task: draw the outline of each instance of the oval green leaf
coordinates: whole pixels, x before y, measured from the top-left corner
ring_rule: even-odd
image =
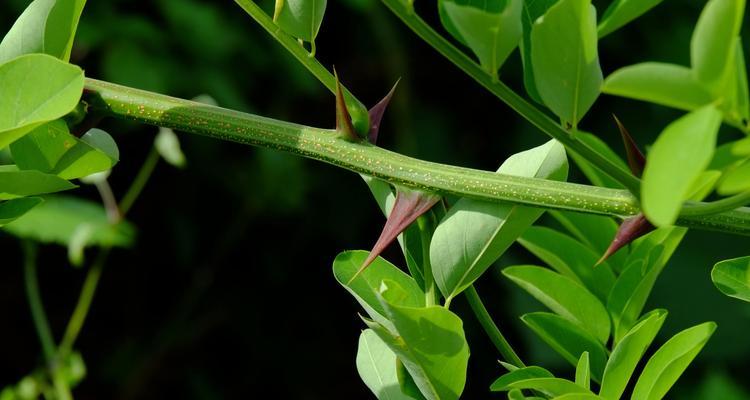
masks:
[[[589,390],[573,382],[559,378],[533,378],[529,379],[517,381],[509,385],[509,389],[529,389],[536,390],[548,396],[553,397],[569,394],[585,394],[594,395]]]
[[[366,385],[379,400],[413,400],[414,398],[403,393],[400,386],[397,374],[397,357],[376,333],[370,329],[366,329],[360,335],[356,360],[357,369],[361,378]]]
[[[750,158],[748,158],[727,169],[727,171],[723,174],[717,187],[717,192],[723,195],[731,195],[750,190]]]
[[[583,328],[602,343],[606,343],[610,332],[610,318],[604,305],[592,294],[585,288],[573,280],[549,269],[535,266],[512,266],[502,270],[502,274],[521,287],[551,310]]]
[[[276,0],[275,10],[273,20],[282,30],[295,37],[311,43],[314,43],[322,22],[327,4],[327,0]]]
[[[435,230],[430,246],[430,259],[436,283],[447,299],[453,298],[480,277],[489,267],[544,211],[515,205],[485,202],[462,197],[449,211]],[[564,148],[559,142],[552,140],[541,146],[510,156],[499,169],[498,173],[513,175],[562,180],[567,177],[568,166]]]
[[[710,0],[703,9],[693,33],[690,47],[692,68],[698,80],[710,86],[715,87],[721,83],[733,65],[732,59],[736,39],[741,29],[744,12],[745,0]]]
[[[5,147],[43,123],[60,118],[75,108],[82,94],[84,82],[83,72],[80,68],[63,62],[47,55],[33,54],[16,58],[0,66],[0,99],[0,148]]]
[[[44,173],[32,170],[24,171],[20,171],[14,166],[2,166],[0,169],[0,200],[8,200],[28,196],[58,192],[75,188],[76,186],[66,180],[54,175]]]
[[[689,197],[692,184],[710,163],[716,144],[716,139],[722,119],[722,114],[711,105],[689,113],[667,126],[654,143],[647,157],[648,161],[644,170],[642,186],[642,205],[645,216],[656,226],[667,226],[674,223],[684,201]]]
[[[24,197],[26,198],[21,198],[0,202],[0,227],[1,227],[15,220],[43,202],[43,199],[39,197]]]
[[[714,285],[724,294],[750,303],[750,256],[721,261],[714,266],[711,272],[711,277]]]
[[[521,14],[523,7],[523,0],[499,0],[483,1],[461,0],[440,0],[438,4],[440,16],[443,26],[458,40],[470,48],[478,58],[482,67],[494,76],[512,51],[517,47],[522,35]]]
[[[667,315],[666,310],[656,310],[644,316],[641,321],[632,328],[615,347],[606,365],[599,394],[603,398],[610,400],[616,400],[620,399],[639,361],[659,331]]]
[[[80,17],[86,1],[82,0],[34,0],[26,9],[17,20],[0,43],[0,64],[22,55],[34,53],[44,53],[65,61],[69,60],[75,34]]]
[[[534,69],[532,65],[531,52],[531,33],[534,22],[540,17],[545,14],[548,9],[559,0],[536,0],[534,1],[523,1],[522,26],[523,31],[520,50],[521,51],[524,79],[524,86],[529,96],[538,103],[543,103],[537,89],[534,74]]]
[[[706,322],[678,333],[669,340],[649,359],[634,388],[632,396],[632,400],[643,400],[662,399],[700,351],[716,329],[716,324],[712,322]]]
[[[577,365],[580,354],[588,351],[590,358],[590,367],[593,378],[597,381],[601,379],[607,359],[607,353],[605,347],[594,337],[576,324],[558,315],[544,312],[536,312],[523,315],[521,319],[528,326],[544,341],[573,366]]]
[[[552,373],[545,369],[537,366],[532,366],[515,369],[503,375],[494,382],[490,387],[490,391],[505,391],[509,390],[509,385],[518,381],[536,378],[553,377]]]
[[[590,380],[591,378],[589,354],[588,352],[582,353],[576,366],[575,379],[575,383],[587,389],[590,389]]]
[[[684,110],[691,111],[704,106],[712,101],[712,97],[708,90],[699,82],[695,78],[692,71],[688,68],[678,65],[654,62],[647,62],[621,68],[608,76],[603,85],[602,89],[604,93],[653,103]]]
[[[550,8],[545,14],[534,23],[531,34],[531,59],[534,72],[536,87],[545,105],[564,121],[575,127],[592,105],[600,93],[603,78],[598,57],[596,23],[596,11],[589,0],[561,0]]]

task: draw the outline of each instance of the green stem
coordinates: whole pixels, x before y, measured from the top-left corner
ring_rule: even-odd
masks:
[[[130,209],[135,201],[140,195],[143,189],[150,178],[160,158],[160,156],[155,146],[152,146],[150,151],[147,157],[132,184],[120,202],[119,207],[120,213],[124,216]]]
[[[460,50],[435,31],[401,0],[381,0],[389,8],[411,29],[421,38],[441,54],[518,113],[549,136],[561,142],[568,149],[580,155],[619,182],[634,194],[638,195],[640,188],[640,180],[583,142],[577,140],[565,130],[536,107],[524,99],[503,83],[495,78],[495,74],[490,74]]]
[[[304,66],[332,93],[336,94],[336,77],[302,46],[295,38],[281,30],[267,14],[252,0],[235,0],[235,2],[275,39],[280,44]],[[362,104],[347,88],[342,85],[347,104],[351,102]]]
[[[64,335],[59,347],[59,354],[63,357],[67,356],[71,351],[84,323],[94,297],[104,264],[109,252],[109,248],[103,248],[99,253],[96,260],[89,269],[75,308],[66,328]]]
[[[417,221],[420,232],[420,239],[422,251],[423,273],[424,278],[426,306],[432,306],[438,304],[439,300],[439,292],[436,283],[434,279],[430,260],[429,249],[430,234],[427,231],[428,229],[425,215],[417,219]]]
[[[365,141],[353,142],[343,139],[335,131],[310,127],[185,100],[87,78],[86,88],[92,98],[92,112],[157,126],[161,126],[229,141],[279,150],[321,161],[359,173],[375,177],[391,183],[419,190],[495,202],[509,202],[548,209],[560,209],[625,217],[639,213],[639,202],[629,191],[508,175],[418,160],[371,145]],[[740,234],[750,235],[750,208],[741,208],[719,214],[680,217],[678,224],[682,226]]]
[[[464,292],[469,304],[477,319],[480,323],[485,332],[507,363],[508,362],[519,368],[525,367],[525,365],[502,334],[498,327],[494,322],[488,312],[474,286],[470,285]]]
[[[36,259],[37,253],[36,245],[30,241],[23,241],[23,247],[25,259],[24,266],[25,286],[34,325],[41,344],[45,359],[50,366],[54,363],[56,351],[53,338],[42,302],[39,290]]]
[[[681,211],[680,216],[685,217],[708,215],[720,213],[736,209],[743,206],[750,204],[750,191],[746,191],[732,196],[711,202],[701,203],[694,203],[690,202],[685,204]]]

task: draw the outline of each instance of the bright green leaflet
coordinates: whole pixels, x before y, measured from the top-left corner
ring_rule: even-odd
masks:
[[[397,357],[387,346],[374,331],[370,329],[366,329],[360,335],[356,360],[357,369],[359,374],[363,381],[367,386],[379,400],[412,400],[413,398],[404,394],[400,387],[397,375]]]
[[[660,228],[633,244],[634,249],[628,258],[625,269],[618,278],[607,301],[607,306],[612,318],[614,329],[614,343],[618,343],[637,321],[651,292],[656,280],[687,231],[685,228]]]
[[[727,83],[729,87],[725,90],[731,94],[729,105],[728,118],[732,121],[739,121],[745,128],[750,122],[750,97],[745,59],[741,38],[739,36],[735,42],[733,59],[735,67],[731,69],[729,79]]]
[[[276,0],[275,10],[273,20],[282,30],[295,37],[311,43],[314,50],[314,42],[320,28],[325,12],[327,4],[327,0]]]
[[[712,322],[706,322],[678,333],[665,343],[649,360],[639,378],[633,391],[632,400],[651,400],[662,399],[668,391],[700,351],[716,329],[716,324]]]
[[[75,34],[80,16],[86,2],[85,0],[35,0],[30,4],[8,32],[0,44],[0,64],[22,55],[34,53],[44,53],[65,61],[69,60]]]
[[[592,294],[585,288],[573,280],[549,269],[535,266],[514,266],[503,269],[502,273],[554,312],[583,328],[602,343],[606,343],[610,332],[610,318],[604,305]]]
[[[498,0],[485,2],[484,7],[479,7],[470,4],[464,5],[465,1],[447,0],[440,0],[438,3],[441,20],[448,31],[457,39],[468,46],[475,54],[479,60],[482,67],[494,77],[506,59],[518,44],[522,36],[521,15],[523,4],[523,0]],[[503,2],[505,6],[500,8]]]
[[[711,278],[715,286],[725,295],[749,302],[750,302],[750,256],[721,261],[714,266],[711,272]]]
[[[543,102],[561,119],[575,127],[591,106],[599,95],[603,78],[598,58],[596,24],[596,12],[589,0],[562,0],[548,9],[545,15],[534,23],[531,34],[531,59],[534,72],[536,87]]]
[[[79,178],[110,169],[115,165],[119,157],[119,153],[114,145],[114,153],[111,148],[115,141],[105,132],[98,129],[92,129],[79,139],[69,133],[66,123],[61,120],[56,120],[49,123],[42,125],[10,145],[10,149],[17,164],[20,169],[32,169],[57,175],[65,179],[72,179]],[[99,149],[99,145],[111,154]]]
[[[590,389],[590,367],[589,352],[583,352],[576,366],[575,377],[575,383],[587,389]]]
[[[22,217],[2,228],[9,233],[19,237],[46,243],[55,243],[67,246],[80,230],[84,229],[89,230],[86,243],[88,245],[115,247],[128,247],[132,245],[135,235],[135,228],[127,222],[123,222],[113,225],[109,222],[105,211],[100,204],[74,197],[58,195],[46,197],[45,202],[31,210]]]
[[[490,391],[501,391],[508,390],[507,387],[511,384],[515,382],[534,378],[553,377],[552,373],[545,369],[537,366],[532,366],[515,369],[503,375],[490,385]]]
[[[369,254],[367,251],[347,251],[338,254],[333,263],[333,272],[336,279],[344,288],[352,294],[372,319],[379,323],[391,328],[390,322],[386,316],[385,310],[378,298],[378,292],[383,281],[387,279],[394,282],[408,294],[408,298],[402,301],[402,305],[414,307],[423,307],[425,303],[425,294],[411,277],[383,258],[379,257],[353,281],[348,286],[347,284],[359,269]]]
[[[543,103],[537,89],[534,74],[534,68],[532,67],[531,52],[531,33],[534,22],[540,17],[545,14],[548,9],[559,0],[523,0],[522,27],[522,39],[520,48],[521,52],[523,66],[524,80],[524,84],[526,91],[531,98],[538,103]]]
[[[24,214],[43,202],[43,199],[39,197],[25,197],[16,199],[0,202],[0,227],[5,225],[24,215]]]
[[[607,400],[616,400],[620,399],[638,363],[659,331],[667,315],[666,310],[656,310],[644,316],[641,321],[632,328],[615,347],[606,365],[599,395]]]
[[[543,210],[526,208],[521,206],[486,202],[463,198],[454,204],[435,230],[430,246],[430,258],[436,283],[447,299],[453,298],[480,277],[514,241],[521,234],[542,214]],[[568,166],[563,146],[553,140],[541,146],[514,155],[508,158],[497,171],[503,174],[563,180],[567,177]]]
[[[689,68],[679,65],[655,62],[647,62],[621,68],[609,75],[604,82],[602,89],[603,93],[640,100],[684,110],[691,111],[706,105],[712,101],[712,96],[706,88],[698,82]]]
[[[628,23],[634,20],[641,15],[645,13],[658,4],[663,0],[615,0],[608,7],[602,17],[598,27],[598,31],[599,39],[619,29]]]
[[[406,369],[403,363],[396,357],[396,371],[399,385],[402,393],[416,400],[423,400],[425,399],[420,390],[417,386],[414,380]]]
[[[557,378],[531,378],[514,382],[508,385],[506,390],[513,389],[533,389],[541,392],[548,396],[554,397],[572,393],[589,394],[593,394],[587,389],[568,380]]]
[[[693,183],[710,162],[716,145],[716,140],[722,118],[721,113],[712,106],[708,106],[690,113],[667,126],[654,143],[647,157],[648,161],[644,170],[642,185],[642,203],[643,211],[651,223],[657,226],[668,226],[676,221],[681,206],[688,197]]]
[[[744,161],[728,169],[721,178],[717,188],[718,193],[725,195],[730,195],[750,190],[750,159],[745,159]]]
[[[527,313],[520,318],[530,328],[544,341],[573,366],[577,364],[580,354],[589,351],[591,375],[597,382],[601,379],[607,359],[607,352],[604,346],[596,338],[574,323],[563,317],[554,314],[543,312]]]
[[[734,63],[731,59],[734,53],[735,39],[739,34],[742,24],[745,4],[745,0],[710,0],[705,6],[695,27],[691,41],[691,65],[696,77],[700,81],[716,90],[722,82]]]
[[[398,357],[409,372],[415,383],[427,400],[447,400],[458,399],[464,388],[469,354],[468,345],[465,338],[461,319],[444,307],[436,306],[418,308],[401,305],[406,294],[392,281],[385,280],[382,285],[382,289],[378,296],[387,317],[393,324],[393,331],[373,321],[365,320],[369,327],[375,331]]]
[[[60,118],[75,108],[82,94],[84,81],[83,71],[78,67],[65,63],[47,55],[33,54],[16,58],[0,66],[0,95],[0,148],[5,147],[43,123]]]
[[[0,166],[0,200],[8,200],[28,196],[58,192],[75,188],[76,186],[65,180],[54,175],[48,174],[33,170],[25,171],[19,171],[16,167],[12,166]]]
[[[615,281],[615,276],[607,262],[603,262],[594,268],[594,266],[601,256],[589,248],[569,236],[547,227],[533,226],[526,231],[518,240],[520,244],[555,270],[581,284],[602,301],[606,299]]]

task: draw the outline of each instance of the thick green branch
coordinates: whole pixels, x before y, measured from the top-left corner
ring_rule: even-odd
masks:
[[[376,177],[388,182],[421,190],[491,201],[505,201],[543,208],[560,209],[625,217],[636,214],[640,209],[637,200],[629,191],[506,175],[414,159],[362,142],[355,143],[343,139],[333,130],[314,128],[130,88],[110,83],[89,79],[86,83],[86,100],[90,102],[92,111],[157,126],[162,126],[230,141],[280,150],[325,162],[359,173]],[[750,235],[750,209],[744,208],[714,215],[684,217],[677,222],[681,225]]]
[[[414,12],[413,8],[402,0],[382,0],[405,24],[427,43],[480,84],[538,128],[551,137],[559,141],[569,150],[578,154],[622,184],[633,193],[638,194],[640,190],[640,182],[637,178],[584,143],[575,139],[557,123],[551,119],[536,107],[524,99],[474,61],[435,31]]]

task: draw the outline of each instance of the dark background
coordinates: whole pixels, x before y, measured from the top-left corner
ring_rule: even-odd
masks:
[[[370,248],[384,221],[359,176],[315,161],[181,133],[189,167],[181,171],[162,162],[128,218],[139,228],[135,248],[115,251],[109,259],[88,319],[77,345],[88,366],[88,376],[74,391],[77,399],[223,399],[264,397],[301,399],[366,398],[372,396],[359,379],[354,362],[359,331],[363,328],[355,301],[332,279],[331,262],[340,250]],[[314,126],[331,127],[334,121],[334,97],[231,1],[159,0],[144,2],[90,0],[82,19],[72,61],[82,66],[89,76],[181,97],[209,94],[222,106]],[[317,41],[320,60],[327,66],[335,64],[345,84],[370,105],[383,96],[398,77],[402,80],[381,132],[380,146],[425,159],[494,171],[507,155],[545,142],[547,138],[413,35],[381,4],[374,0],[331,1]],[[690,232],[660,279],[646,309],[667,308],[670,314],[659,338],[660,343],[681,329],[712,319],[719,324],[717,332],[671,394],[672,399],[749,399],[750,381],[750,305],[722,296],[710,283],[709,268],[720,259],[748,255],[748,238],[702,232]],[[600,56],[605,76],[620,66],[651,60],[689,64],[689,37],[704,1],[667,1],[635,23],[601,41]],[[16,239],[0,232],[0,387],[16,382],[39,364],[41,355],[24,295],[20,247]],[[543,307],[501,279],[497,269],[491,269],[477,284],[493,316],[525,359],[572,377],[572,368],[522,326],[517,316]],[[615,112],[642,144],[650,143],[669,121],[680,115],[678,111],[603,95],[581,124],[616,146],[619,139],[610,115]],[[64,248],[50,245],[43,247],[39,263],[42,293],[53,330],[60,336],[77,298],[86,271],[68,266]],[[109,182],[121,197],[145,158],[157,128],[107,120],[101,125],[117,139],[122,157]],[[461,297],[453,309],[464,318],[472,353],[465,398],[490,398],[487,387],[501,372],[497,353],[481,331]],[[6,31],[29,1],[7,0],[0,3],[0,31]],[[521,92],[520,59],[516,52],[502,69],[502,79]],[[502,265],[536,261],[520,248],[513,248],[498,263]],[[434,2],[417,0],[418,12],[438,27]],[[403,265],[398,249],[391,249],[385,257]],[[97,193],[86,186],[76,193],[97,200]],[[721,140],[729,140],[737,135],[727,129]],[[594,1],[601,13],[609,2]],[[576,171],[571,180],[586,182]]]

